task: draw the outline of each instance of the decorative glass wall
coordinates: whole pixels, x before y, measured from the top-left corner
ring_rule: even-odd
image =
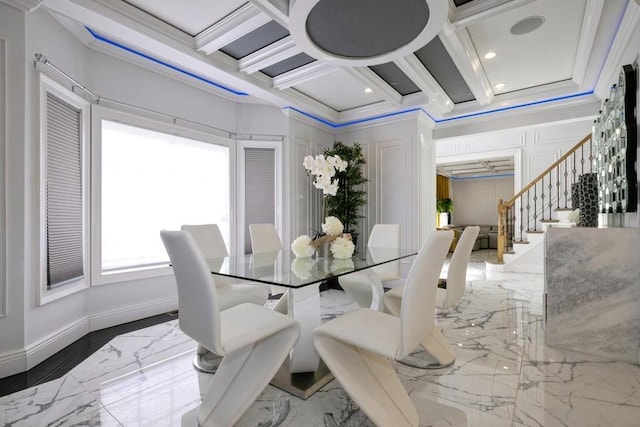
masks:
[[[636,70],[630,65],[624,65],[622,69],[617,83],[612,86],[609,97],[603,101],[602,109],[594,123],[593,132],[593,139],[595,154],[593,161],[593,169],[597,171],[598,177],[598,208],[600,213],[612,213],[635,212],[637,207],[637,175],[635,167],[637,150],[637,130],[635,114],[636,94]]]

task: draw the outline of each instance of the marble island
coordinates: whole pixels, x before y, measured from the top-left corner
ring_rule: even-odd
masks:
[[[597,229],[593,228],[551,228],[546,232],[545,256],[545,337],[547,345],[591,354],[614,360],[638,363],[640,343],[640,228]]]

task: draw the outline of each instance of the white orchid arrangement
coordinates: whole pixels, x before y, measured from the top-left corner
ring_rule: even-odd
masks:
[[[325,156],[321,154],[314,157],[309,155],[304,158],[303,165],[310,175],[311,174],[314,178],[313,186],[323,191],[323,196],[335,196],[338,189],[338,180],[333,178],[337,172],[345,171],[348,165],[348,162],[343,160],[338,156]]]
[[[291,248],[295,256],[299,258],[311,257],[314,253],[316,247],[327,244],[329,245],[329,249],[334,258],[339,259],[344,259],[351,258],[355,249],[355,246],[352,241],[350,234],[343,234],[344,230],[342,222],[337,217],[329,216],[322,225],[322,229],[325,235],[317,239],[313,240],[307,235],[302,235],[296,238],[291,244]]]

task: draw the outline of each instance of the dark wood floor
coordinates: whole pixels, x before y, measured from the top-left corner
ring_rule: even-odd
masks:
[[[64,375],[107,343],[113,338],[119,335],[172,320],[177,319],[177,313],[173,312],[159,315],[92,332],[91,332],[26,372],[0,379],[0,397],[59,378]]]

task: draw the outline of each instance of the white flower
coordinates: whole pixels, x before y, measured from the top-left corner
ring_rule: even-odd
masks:
[[[311,278],[311,272],[315,262],[312,258],[296,258],[291,265],[291,270],[294,274],[294,275],[303,280],[307,280],[307,279]]]
[[[314,253],[314,249],[311,245],[311,238],[307,235],[302,235],[297,238],[292,242],[291,247],[293,252],[296,257],[311,257]]]
[[[331,243],[330,250],[335,259],[344,259],[351,258],[355,249],[355,246],[351,240],[345,237],[338,237]]]
[[[333,216],[325,217],[325,223],[322,224],[322,231],[327,234],[333,236],[337,236],[343,234],[343,225],[339,219]]]
[[[337,194],[338,186],[338,181],[334,179],[331,183],[323,188],[323,195],[335,196]]]
[[[338,182],[336,179],[332,179],[338,171],[344,171],[348,165],[347,161],[343,161],[339,156],[325,156],[321,154],[315,157],[309,156],[305,156],[303,163],[304,168],[314,177],[313,185],[317,188],[323,190],[323,196],[335,196],[338,189]]]

